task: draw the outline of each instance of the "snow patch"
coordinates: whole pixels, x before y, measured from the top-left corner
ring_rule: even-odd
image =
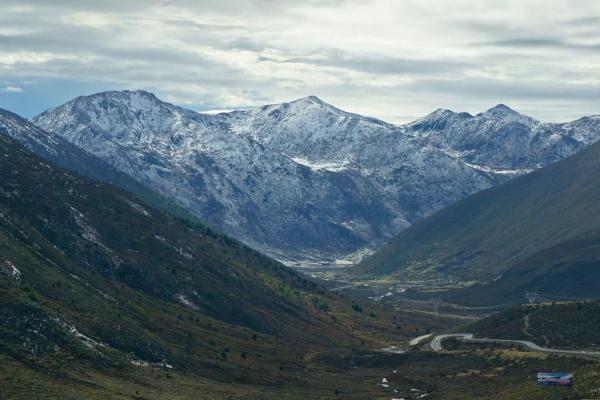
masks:
[[[102,247],[105,247],[105,245],[99,241],[98,236],[99,238],[99,233],[91,225],[87,223],[83,214],[73,207],[69,206],[72,212],[75,219],[76,223],[82,230],[82,234],[83,238],[89,241]]]
[[[0,263],[0,270],[18,283],[21,279],[21,273],[19,269],[9,260],[5,260],[1,265]]]
[[[185,296],[182,294],[180,293],[175,296],[178,301],[187,306],[195,310],[198,310],[198,306],[196,305],[190,300]]]
[[[310,160],[298,157],[290,157],[291,160],[298,164],[308,167],[314,171],[322,171],[324,170],[332,172],[339,172],[347,169],[350,162],[349,160],[335,161],[310,161]]]
[[[173,365],[170,364],[165,362],[161,363],[153,363],[146,361],[138,359],[135,359],[130,361],[130,365],[131,364],[137,367],[144,368],[152,367],[154,368],[173,369]]]
[[[349,266],[357,264],[365,257],[372,254],[376,251],[371,248],[363,248],[356,251],[341,258],[335,260],[334,263],[340,266]]]
[[[150,213],[141,206],[133,201],[127,200],[127,202],[130,206],[143,215],[147,217],[151,216],[150,215]]]
[[[534,171],[534,168],[502,168],[489,166],[478,164],[470,163],[464,160],[464,157],[474,152],[472,151],[457,151],[452,149],[446,148],[440,148],[429,145],[425,148],[431,151],[440,151],[445,154],[454,159],[463,161],[465,165],[473,169],[484,172],[489,173],[500,175],[521,175],[529,173]]]
[[[135,366],[139,367],[146,368],[150,366],[150,363],[147,362],[142,360],[131,360],[130,363]]]
[[[69,322],[62,320],[58,318],[55,318],[54,321],[64,328],[68,330],[68,332],[76,338],[80,340],[84,345],[91,349],[95,349],[98,347],[107,347],[107,345],[97,341],[87,336],[79,331],[75,325]]]
[[[85,216],[71,205],[69,205],[75,220],[76,224],[81,228],[82,232],[82,237],[88,241],[98,246],[103,249],[105,253],[109,255],[114,265],[120,266],[123,262],[109,247],[102,243],[100,239],[100,235],[93,226],[90,225],[86,220]]]
[[[166,243],[166,238],[162,237],[164,236],[156,235],[155,233],[154,238],[163,243]]]
[[[522,175],[527,174],[534,171],[536,169],[528,168],[522,168],[508,169],[502,168],[492,167],[465,162],[466,165],[472,168],[483,172],[495,174],[500,175]]]
[[[191,253],[185,251],[183,248],[173,247],[174,250],[185,258],[192,261],[193,257]]]
[[[382,348],[381,351],[386,353],[395,354],[403,354],[407,351],[401,349],[397,346],[387,346],[389,347]]]

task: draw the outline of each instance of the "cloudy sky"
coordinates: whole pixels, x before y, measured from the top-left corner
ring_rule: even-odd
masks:
[[[155,92],[162,99],[196,110],[244,108],[314,95],[341,108],[393,122],[407,122],[440,107],[477,113],[501,102],[542,120],[563,121],[589,114],[600,114],[600,0],[470,0],[301,0],[120,0],[98,1],[72,0],[0,0],[0,106],[28,117],[79,95],[114,89],[144,89]]]

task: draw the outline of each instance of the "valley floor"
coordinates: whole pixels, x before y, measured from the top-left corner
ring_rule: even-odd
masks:
[[[196,399],[218,400],[225,399],[387,399],[511,399],[546,400],[553,390],[535,385],[535,371],[544,370],[574,371],[576,385],[571,389],[558,391],[562,399],[598,398],[600,387],[596,378],[600,372],[600,364],[594,361],[555,357],[511,349],[462,349],[455,347],[441,354],[424,351],[414,351],[404,354],[362,353],[345,360],[333,356],[327,368],[299,374],[297,382],[283,382],[267,386],[212,381],[186,372],[150,369],[102,370],[64,365],[51,371],[26,365],[2,355],[0,370],[3,380],[0,393],[2,399],[119,399],[153,400]],[[333,364],[354,359],[354,366],[340,367]]]

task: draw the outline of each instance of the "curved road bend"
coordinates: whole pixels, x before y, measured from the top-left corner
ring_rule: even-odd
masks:
[[[443,351],[442,343],[445,339],[454,337],[459,338],[464,342],[471,343],[491,343],[514,344],[536,351],[557,354],[565,354],[585,356],[600,356],[600,352],[581,350],[569,350],[549,348],[540,346],[530,341],[504,339],[474,338],[472,333],[458,333],[456,334],[447,334],[435,336],[430,343],[430,348],[434,351]]]
[[[443,349],[442,345],[442,341],[448,338],[458,338],[469,339],[473,337],[473,334],[465,333],[458,333],[456,334],[448,334],[438,335],[433,338],[430,343],[430,348],[434,351],[442,351]]]
[[[414,346],[418,345],[428,339],[433,335],[431,332],[430,334],[426,334],[412,339],[409,343],[410,346]]]

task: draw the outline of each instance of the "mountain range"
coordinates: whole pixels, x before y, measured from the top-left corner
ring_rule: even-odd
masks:
[[[397,125],[343,111],[313,96],[291,102],[215,115],[202,114],[166,103],[145,91],[119,91],[80,97],[37,116],[32,120],[38,127],[83,149],[145,186],[162,194],[190,212],[255,248],[288,263],[327,262],[349,262],[383,244],[399,232],[432,213],[465,197],[574,154],[600,138],[600,124],[594,116],[563,124],[542,123],[502,105],[476,115],[438,110],[412,123]]]
[[[77,99],[28,121],[4,110],[0,114],[0,348],[0,398],[27,399],[40,396],[66,399],[263,398],[493,398],[545,398],[531,385],[530,371],[568,367],[578,376],[577,396],[588,398],[594,391],[597,372],[591,361],[507,357],[489,352],[428,353],[408,345],[409,339],[433,332],[467,330],[482,335],[536,338],[542,334],[549,345],[593,347],[597,341],[593,326],[597,303],[571,303],[510,310],[463,328],[464,319],[383,306],[357,299],[354,292],[329,291],[318,282],[267,257],[199,220],[199,216],[257,248],[293,261],[333,259],[361,248],[375,246],[399,229],[403,231],[387,245],[350,272],[362,276],[450,282],[459,289],[434,292],[443,300],[471,305],[507,305],[522,302],[524,290],[553,298],[598,297],[600,143],[595,143],[599,117],[589,117],[566,124],[543,124],[501,105],[475,116],[440,110],[410,124],[398,126],[341,111],[313,97],[284,104],[210,116],[173,106],[146,92],[109,92]],[[392,286],[384,296],[409,295],[411,289]],[[352,215],[360,222],[339,223]]]
[[[450,292],[448,297],[454,301],[475,304],[498,304],[523,302],[526,292],[536,292],[545,298],[558,299],[597,298],[600,286],[600,142],[571,157],[498,186],[473,195],[430,216],[401,233],[389,243],[356,267],[355,273],[373,276],[393,275],[402,280],[477,282],[481,284]]]

